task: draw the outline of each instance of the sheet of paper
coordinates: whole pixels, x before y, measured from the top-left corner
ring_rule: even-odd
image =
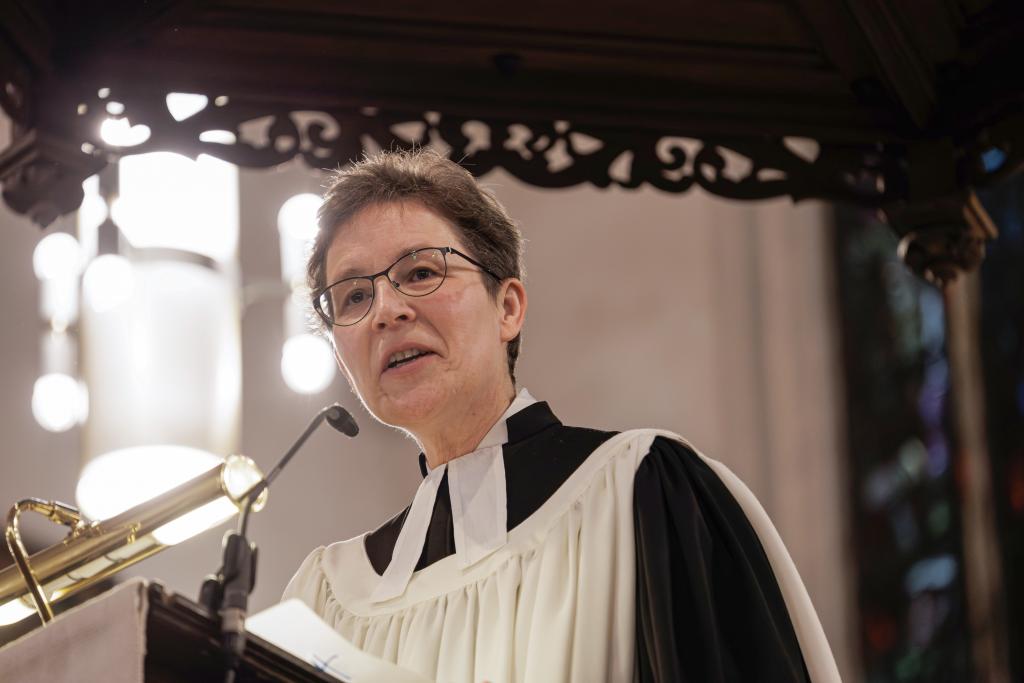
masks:
[[[249,632],[274,644],[315,667],[347,683],[427,683],[428,679],[364,652],[348,641],[323,621],[306,605],[298,599],[291,599],[247,618],[246,627]]]

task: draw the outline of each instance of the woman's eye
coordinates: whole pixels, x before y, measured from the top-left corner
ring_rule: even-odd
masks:
[[[345,305],[351,306],[353,305],[357,305],[365,301],[366,294],[363,290],[357,290],[352,292],[346,297],[345,301]]]
[[[438,274],[431,269],[427,268],[420,268],[412,270],[410,277],[411,281],[422,281],[427,280],[437,275]]]

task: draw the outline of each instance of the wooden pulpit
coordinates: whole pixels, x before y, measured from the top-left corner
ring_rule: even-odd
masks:
[[[0,681],[23,683],[124,683],[219,682],[224,680],[218,622],[196,603],[155,583],[133,579],[59,616],[46,627],[37,629],[0,649]],[[337,683],[338,679],[328,675],[270,643],[250,634],[236,683],[277,681]]]

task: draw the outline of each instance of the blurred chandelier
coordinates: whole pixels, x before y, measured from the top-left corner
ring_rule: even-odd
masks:
[[[32,412],[41,427],[57,433],[82,424],[82,467],[75,496],[85,518],[106,520],[201,474],[238,449],[240,425],[242,296],[238,258],[239,210],[237,166],[204,154],[193,160],[174,153],[156,152],[123,157],[112,174],[88,179],[83,185],[85,195],[74,231],[54,232],[41,240],[34,253],[34,270],[40,282],[40,313],[48,325],[42,339],[42,372],[33,389]],[[322,337],[309,334],[304,262],[317,231],[315,214],[320,198],[304,193],[285,202],[279,214],[282,284],[256,290],[284,295],[284,344],[281,361],[283,381],[294,391],[310,394],[326,390],[335,375],[332,349]],[[120,117],[118,102],[107,102],[110,118],[100,131],[108,144],[130,146],[150,132]],[[205,96],[172,93],[167,99],[168,110],[179,121],[205,108]],[[181,541],[233,515],[233,509],[221,508],[218,519],[197,520],[194,528],[181,530],[168,543]],[[208,131],[202,135],[209,142],[234,143],[230,131]]]

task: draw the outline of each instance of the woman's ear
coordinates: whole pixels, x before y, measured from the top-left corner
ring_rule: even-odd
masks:
[[[518,336],[523,326],[527,307],[527,294],[522,281],[516,278],[509,278],[502,283],[498,302],[501,306],[500,335],[502,342],[509,342]]]

